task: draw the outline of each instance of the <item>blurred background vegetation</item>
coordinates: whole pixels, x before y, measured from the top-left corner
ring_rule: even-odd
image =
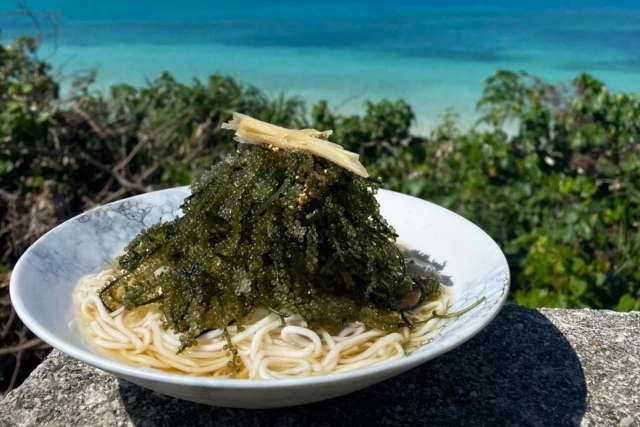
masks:
[[[39,362],[49,349],[21,324],[10,304],[8,286],[12,266],[31,243],[56,224],[95,206],[156,189],[189,184],[200,173],[235,148],[229,134],[219,127],[235,110],[288,127],[310,127],[335,130],[331,139],[360,154],[364,165],[384,182],[384,187],[426,199],[461,214],[488,232],[507,254],[513,276],[511,300],[528,307],[594,308],[627,311],[640,309],[640,108],[636,94],[609,93],[605,85],[590,75],[580,75],[565,85],[551,85],[523,72],[499,71],[487,78],[477,107],[483,116],[473,129],[461,130],[452,111],[445,113],[438,127],[428,135],[412,135],[410,129],[415,117],[411,107],[401,100],[366,103],[363,115],[341,115],[323,101],[309,107],[294,97],[282,95],[271,100],[257,89],[221,75],[183,85],[165,73],[141,88],[123,84],[112,86],[107,94],[92,91],[93,74],[74,77],[71,93],[60,96],[61,78],[38,56],[38,41],[22,37],[10,45],[0,45],[0,391],[14,388]]]

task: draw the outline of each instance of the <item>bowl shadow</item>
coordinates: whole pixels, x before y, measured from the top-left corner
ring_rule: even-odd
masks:
[[[206,406],[176,399],[153,392],[119,379],[119,392],[130,420],[137,426],[192,425],[384,425],[485,426],[508,425],[545,426],[579,426],[587,406],[586,382],[580,360],[561,332],[539,312],[508,303],[489,326],[468,342],[456,349],[408,372],[368,388],[336,399],[288,408],[261,410],[249,410]]]

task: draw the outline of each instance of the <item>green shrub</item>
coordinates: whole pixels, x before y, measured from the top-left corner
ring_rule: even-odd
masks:
[[[640,309],[640,193],[637,188],[640,178],[640,102],[635,94],[610,94],[602,82],[581,73],[568,87],[548,85],[524,73],[498,71],[486,81],[483,95],[477,106],[484,114],[479,123],[489,130],[480,131],[480,127],[461,134],[448,121],[424,142],[427,149],[428,164],[416,165],[421,175],[397,188],[432,200],[463,215],[479,225],[498,241],[509,259],[514,276],[513,293],[516,302],[531,307],[589,307],[622,310]],[[503,129],[510,121],[518,130],[511,137]]]
[[[387,188],[431,200],[475,222],[497,241],[509,259],[513,277],[512,297],[517,303],[532,307],[594,307],[624,311],[640,309],[640,102],[635,94],[610,94],[603,83],[586,74],[577,75],[569,87],[550,85],[521,72],[499,71],[487,79],[477,108],[483,113],[477,127],[464,131],[457,126],[457,116],[450,110],[429,136],[419,137],[409,133],[416,115],[403,100],[366,103],[362,115],[342,115],[332,111],[326,101],[320,101],[307,112],[303,101],[282,95],[271,100],[256,88],[217,74],[184,85],[165,72],[142,88],[120,83],[104,94],[91,91],[92,73],[73,82],[71,95],[62,97],[50,66],[37,58],[37,42],[22,37],[11,45],[0,45],[0,327],[3,349],[30,338],[27,331],[13,315],[8,300],[7,278],[12,265],[34,240],[61,221],[97,205],[158,188],[189,184],[198,174],[236,148],[229,135],[219,127],[236,110],[286,127],[311,127],[334,130],[332,140],[359,154],[372,175],[381,177]],[[18,383],[24,372],[12,380],[15,362],[0,359],[0,389]],[[23,366],[33,366],[40,343],[29,348]]]
[[[62,99],[49,65],[36,59],[37,44],[23,37],[10,46],[0,46],[0,186],[4,194],[13,194],[25,210],[36,195],[42,193],[46,182],[55,183],[56,198],[64,208],[57,211],[56,221],[98,204],[161,187],[188,184],[202,170],[234,148],[230,136],[219,127],[236,110],[288,127],[334,128],[333,140],[360,154],[372,174],[382,177],[388,188],[432,200],[476,222],[499,242],[510,260],[514,274],[514,298],[527,306],[593,307],[626,310],[639,308],[640,196],[635,184],[640,176],[640,102],[635,94],[610,94],[603,83],[585,74],[577,76],[568,87],[549,85],[522,72],[499,71],[487,79],[478,107],[483,114],[478,127],[462,132],[457,126],[457,116],[448,111],[441,125],[425,138],[410,135],[415,113],[403,100],[366,103],[363,115],[341,115],[332,112],[325,100],[313,105],[308,116],[303,102],[283,96],[270,100],[257,89],[221,75],[183,85],[165,72],[142,89],[123,84],[113,86],[106,95],[91,92],[91,77],[76,82],[72,96]],[[11,237],[5,217],[1,262],[11,264],[35,237],[21,232]],[[8,214],[8,197],[3,197],[2,214]],[[509,125],[517,131],[512,135],[503,130]]]

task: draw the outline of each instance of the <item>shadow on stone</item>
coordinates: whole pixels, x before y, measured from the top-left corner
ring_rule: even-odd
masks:
[[[211,407],[179,400],[158,394],[120,380],[119,391],[130,419],[138,426],[192,425],[376,425],[493,426],[497,425],[522,426],[578,426],[586,409],[586,385],[580,361],[567,341],[558,329],[540,313],[508,304],[488,327],[474,338],[457,349],[395,378],[341,398],[290,408],[263,410],[248,410]]]

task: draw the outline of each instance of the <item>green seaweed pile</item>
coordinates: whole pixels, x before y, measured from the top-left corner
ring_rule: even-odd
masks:
[[[380,184],[369,178],[364,178],[302,150],[275,150],[260,146],[248,146],[211,168],[192,187],[192,194],[183,202],[183,216],[145,229],[131,241],[118,261],[118,275],[101,290],[100,296],[111,311],[123,305],[128,309],[156,303],[166,318],[166,326],[181,336],[183,349],[192,346],[200,333],[234,324],[240,325],[255,307],[265,307],[283,317],[292,313],[300,313],[310,327],[336,331],[348,322],[359,320],[369,327],[390,329],[409,324],[405,313],[440,291],[439,284],[434,278],[420,277],[407,273],[404,258],[395,244],[396,234],[381,215],[375,195]]]

